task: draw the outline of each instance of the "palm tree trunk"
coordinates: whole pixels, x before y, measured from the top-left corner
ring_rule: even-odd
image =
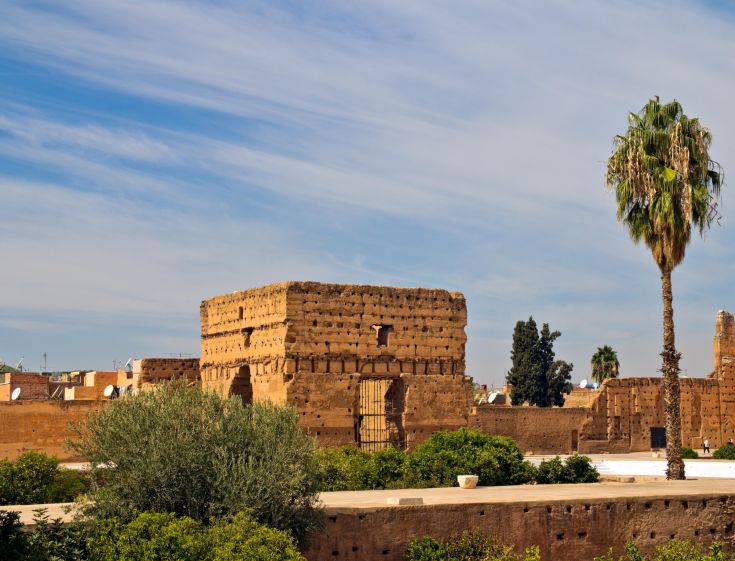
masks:
[[[680,354],[676,351],[675,342],[672,295],[671,270],[667,268],[662,271],[663,327],[663,350],[661,354],[663,361],[662,369],[664,396],[666,436],[667,468],[667,479],[674,479],[681,480],[685,479],[684,465],[681,454],[681,419],[680,398],[679,365]]]

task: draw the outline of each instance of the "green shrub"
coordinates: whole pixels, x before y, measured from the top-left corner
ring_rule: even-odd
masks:
[[[28,538],[29,547],[32,554],[29,558],[35,561],[81,561],[87,559],[87,549],[86,542],[88,537],[89,527],[86,523],[74,522],[65,525],[60,518],[50,520],[44,509],[38,509],[34,515],[34,527]]]
[[[514,554],[512,546],[504,545],[478,531],[466,531],[453,535],[443,541],[428,537],[410,539],[407,549],[406,561],[541,561],[538,547],[527,548],[523,554]]]
[[[456,476],[464,474],[472,474],[479,475],[479,485],[510,485],[526,483],[532,480],[533,468],[530,463],[525,461],[521,450],[511,438],[483,434],[474,429],[461,428],[455,431],[444,431],[436,432],[425,442],[417,447],[408,455],[405,468],[407,482],[410,486],[416,483],[421,485],[450,486],[457,485]]]
[[[22,561],[27,559],[29,548],[27,537],[22,531],[22,526],[19,513],[12,511],[4,511],[0,510],[0,558],[4,561]]]
[[[296,411],[264,402],[244,407],[239,397],[224,398],[213,392],[187,386],[184,381],[177,380],[134,395],[129,394],[111,402],[87,420],[86,429],[76,426],[78,439],[70,444],[76,453],[90,460],[92,484],[86,513],[95,518],[117,517],[128,522],[138,512],[172,513],[202,522],[249,510],[258,522],[290,532],[300,540],[320,525],[321,517],[316,502],[318,482],[313,439],[307,437],[299,426]]]
[[[540,484],[558,484],[591,483],[599,481],[599,471],[593,466],[589,457],[574,454],[562,461],[559,456],[551,459],[542,461],[536,471],[536,482]]]
[[[735,445],[729,443],[719,448],[714,452],[712,457],[715,459],[720,459],[735,460]]]
[[[191,518],[160,513],[142,513],[126,525],[118,519],[107,519],[99,522],[93,535],[88,542],[88,556],[95,561],[304,561],[293,539],[284,532],[260,525],[248,514],[240,513],[230,518],[214,521],[209,527]]]
[[[682,447],[682,451],[681,454],[683,459],[698,459],[699,455],[696,451],[689,447]]]
[[[400,488],[404,486],[404,471],[407,454],[391,447],[372,453],[368,453],[351,446],[344,446],[336,449],[324,448],[317,450],[316,457],[320,475],[320,490],[325,491],[333,491]]]
[[[635,542],[631,540],[624,547],[625,556],[615,557],[611,547],[607,555],[595,557],[595,561],[731,561],[735,559],[726,554],[722,544],[715,543],[707,547],[702,544],[696,544],[692,542],[683,540],[672,540],[663,545],[658,547],[652,556],[644,556]]]
[[[68,502],[73,500],[79,495],[85,492],[88,486],[86,477],[78,472],[60,468],[58,459],[35,451],[29,451],[20,455],[15,462],[0,460],[0,505],[27,504],[40,504],[54,502]]]

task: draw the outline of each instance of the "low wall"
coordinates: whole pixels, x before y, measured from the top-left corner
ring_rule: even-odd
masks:
[[[103,406],[103,402],[46,400],[47,401],[21,401],[0,403],[0,459],[16,459],[23,451],[34,450],[56,456],[63,461],[78,460],[64,446],[65,439],[72,436],[69,426],[70,422],[84,421],[89,413],[98,410]]]
[[[323,494],[327,517],[326,532],[313,542],[306,554],[308,561],[362,561],[367,560],[404,561],[407,544],[411,537],[428,535],[442,539],[466,529],[477,529],[519,550],[532,545],[540,546],[542,561],[590,561],[613,546],[618,554],[628,540],[634,539],[645,553],[673,538],[708,542],[721,541],[731,547],[735,544],[733,518],[735,510],[735,482],[726,482],[722,490],[715,492],[686,492],[678,489],[700,482],[684,482],[672,492],[668,481],[655,484],[627,484],[626,491],[618,492],[625,484],[526,486],[497,489],[501,493],[517,495],[499,503],[491,488],[479,489],[487,498],[487,503],[472,497],[474,491],[452,490],[465,493],[464,497],[438,499],[438,503],[418,506],[386,506],[384,497],[392,493],[383,491],[382,506],[330,506],[332,492]],[[587,498],[562,498],[567,488],[576,495],[580,487],[595,488]],[[549,487],[556,498],[543,498],[542,487]],[[392,494],[406,493],[421,496],[422,490],[403,490]],[[650,492],[651,485],[662,486]]]
[[[477,428],[485,433],[508,436],[514,439],[524,451],[536,453],[569,453],[579,449],[578,437],[584,421],[591,412],[587,408],[554,408],[491,406],[476,406],[470,416],[468,426]]]

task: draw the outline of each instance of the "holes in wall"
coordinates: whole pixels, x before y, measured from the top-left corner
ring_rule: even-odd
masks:
[[[688,509],[688,501],[682,501],[681,504],[683,509]]]
[[[650,539],[655,539],[656,537],[656,533],[654,532],[650,532]]]
[[[563,532],[561,533],[557,533],[556,535],[556,539],[560,541],[564,539],[564,534]]]

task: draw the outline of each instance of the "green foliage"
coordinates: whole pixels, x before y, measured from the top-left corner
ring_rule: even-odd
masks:
[[[313,440],[307,437],[299,426],[296,412],[291,408],[262,403],[244,407],[239,397],[225,399],[214,393],[191,387],[181,380],[163,384],[152,390],[114,400],[88,419],[85,430],[77,426],[78,440],[70,444],[78,454],[88,459],[92,466],[92,486],[87,514],[97,518],[117,517],[127,522],[138,512],[172,513],[199,521],[223,517],[248,510],[258,522],[290,532],[300,540],[320,525],[321,517],[316,502],[318,483]]]
[[[504,545],[478,531],[465,531],[461,533],[454,534],[446,540],[438,540],[427,536],[422,538],[414,538],[408,543],[406,561],[541,561],[538,547],[527,548],[523,554],[514,554],[513,547]]]
[[[435,432],[431,438],[407,454],[391,447],[371,454],[349,446],[336,449],[319,449],[316,456],[320,471],[321,491],[331,491],[401,488],[409,487],[457,486],[457,475],[478,474],[480,485],[509,485],[527,483],[533,479],[533,466],[524,460],[523,453],[514,441],[507,437],[487,435],[473,429],[462,428],[456,431]]]
[[[723,446],[719,448],[714,452],[712,456],[714,459],[718,459],[735,460],[735,445],[728,443]]]
[[[0,559],[7,561],[21,561],[26,559],[29,547],[26,535],[22,531],[22,526],[19,513],[12,511],[4,511],[0,510]]]
[[[625,134],[616,136],[614,150],[608,161],[606,183],[616,193],[618,220],[626,225],[633,240],[637,243],[642,241],[651,249],[653,257],[662,272],[671,271],[682,261],[691,236],[692,225],[702,234],[718,216],[717,207],[723,177],[721,167],[708,156],[712,138],[709,130],[700,124],[699,119],[686,117],[680,102],[674,101],[663,105],[655,96],[637,113],[629,113],[628,128]]]
[[[558,331],[551,332],[547,323],[543,325],[540,333],[535,322],[531,316],[528,321],[518,321],[514,329],[511,356],[513,365],[505,380],[512,385],[511,398],[512,405],[520,405],[527,401],[530,405],[545,407],[556,405],[561,407],[564,403],[564,394],[570,393],[572,389],[570,382],[573,364],[556,360],[553,348],[554,341],[562,334]]]
[[[657,548],[653,556],[644,556],[635,542],[631,540],[625,546],[625,555],[620,557],[614,557],[612,547],[606,555],[596,557],[594,561],[733,561],[734,558],[725,553],[723,545],[719,543],[714,543],[708,547],[685,540],[672,540]]]
[[[592,375],[592,379],[600,384],[605,380],[619,377],[619,360],[616,352],[609,344],[602,347],[598,347],[596,352],[592,356],[591,361]]]
[[[574,454],[562,461],[559,456],[551,459],[542,461],[538,467],[536,474],[536,481],[540,484],[561,484],[584,483],[591,483],[599,481],[599,471],[593,466],[589,457]]]
[[[68,502],[73,500],[79,495],[85,492],[88,486],[88,481],[84,475],[75,471],[60,468],[58,459],[35,451],[22,453],[15,462],[0,460],[0,505],[25,504],[41,504],[55,502]]]
[[[248,514],[240,513],[233,517],[219,522],[212,526],[209,532],[209,540],[212,552],[211,561],[305,561],[293,540],[287,533],[257,524]]]
[[[191,518],[162,513],[142,513],[126,525],[118,519],[106,519],[99,522],[92,537],[88,540],[89,558],[95,561],[304,561],[293,539],[284,532],[260,525],[249,514],[243,513],[217,521],[208,526]]]
[[[523,453],[514,441],[508,437],[482,434],[478,430],[463,428],[455,431],[444,431],[436,432],[425,442],[414,449],[408,456],[405,469],[408,484],[414,481],[441,486],[453,486],[457,484],[456,475],[469,474],[479,475],[479,485],[510,485],[526,483],[532,480],[533,472],[532,466],[524,460]]]
[[[698,459],[699,455],[696,451],[691,448],[687,447],[682,447],[682,458],[685,459]]]
[[[50,520],[44,509],[34,510],[34,527],[28,538],[29,547],[32,552],[31,558],[35,561],[74,561],[87,559],[87,551],[86,542],[88,535],[88,526],[79,522],[74,522],[70,524],[63,524],[60,518]]]

